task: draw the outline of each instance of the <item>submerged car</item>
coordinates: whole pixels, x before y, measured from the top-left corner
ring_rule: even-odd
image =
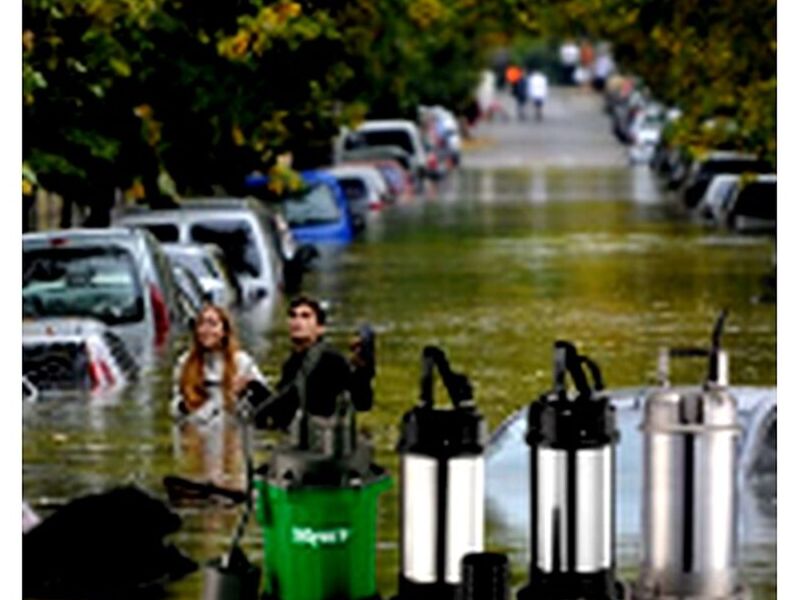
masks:
[[[381,210],[388,201],[389,195],[389,189],[383,177],[378,170],[370,166],[344,164],[324,170],[336,178],[348,202],[354,226],[357,231],[365,227],[369,211]]]
[[[177,209],[145,209],[128,212],[117,219],[118,223],[146,229],[162,242],[213,244],[222,249],[227,268],[236,279],[243,306],[251,306],[266,298],[276,296],[283,285],[284,269],[292,265],[292,257],[282,256],[285,241],[279,233],[270,213],[255,199],[223,198],[185,199]]]
[[[337,163],[344,159],[344,153],[370,147],[383,147],[390,146],[402,149],[409,157],[411,173],[419,187],[425,177],[435,177],[436,173],[428,170],[428,157],[422,136],[417,126],[412,120],[390,119],[388,120],[366,120],[353,131],[347,131],[342,134],[337,141],[335,152]]]
[[[300,190],[285,195],[280,198],[282,214],[293,235],[299,242],[310,243],[348,243],[353,240],[355,229],[353,215],[345,195],[335,176],[319,169],[300,172],[304,186]],[[259,173],[253,173],[246,178],[245,185],[253,191],[265,189],[269,180],[267,176]]]
[[[764,174],[756,176],[741,178],[735,189],[724,198],[720,211],[719,222],[740,232],[771,232],[776,230],[777,224],[777,174]]]
[[[81,317],[97,319],[104,323],[125,342],[132,354],[138,356],[165,344],[172,331],[184,329],[193,315],[187,314],[178,300],[177,289],[169,262],[154,237],[147,232],[130,228],[111,228],[107,229],[75,229],[23,234],[23,319],[39,319],[49,317]]]
[[[218,246],[210,244],[178,243],[163,243],[162,248],[172,263],[183,266],[193,273],[201,285],[203,293],[212,303],[228,308],[237,302],[236,284],[229,274],[225,265],[224,253]]]
[[[735,174],[750,173],[769,173],[774,169],[768,162],[760,159],[754,155],[730,151],[714,151],[701,158],[694,161],[686,177],[682,191],[683,199],[686,206],[690,208],[695,208],[701,199],[714,175],[725,173]]]
[[[119,336],[99,321],[92,319],[52,318],[33,321],[23,321],[22,349],[23,365],[23,387],[31,401],[51,393],[71,392],[94,393],[118,391],[137,377],[139,365]]]

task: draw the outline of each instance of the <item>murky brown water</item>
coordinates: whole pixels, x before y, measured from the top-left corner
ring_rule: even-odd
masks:
[[[608,387],[631,387],[653,380],[657,350],[664,345],[706,344],[716,312],[726,306],[731,312],[723,341],[731,354],[732,381],[738,385],[776,385],[776,305],[753,301],[764,292],[762,277],[771,270],[775,243],[767,237],[745,237],[703,228],[687,219],[675,204],[661,196],[646,169],[469,171],[460,174],[448,189],[374,215],[365,239],[326,257],[308,280],[306,289],[331,303],[330,338],[340,346],[359,323],[369,321],[378,333],[379,374],[376,383],[376,408],[360,422],[374,434],[378,461],[396,474],[396,423],[417,398],[420,352],[425,344],[438,344],[447,352],[454,369],[470,375],[480,407],[492,427],[550,386],[551,346],[556,338],[570,339],[602,366]],[[167,409],[170,363],[165,358],[162,368],[119,398],[100,404],[86,401],[46,402],[24,407],[24,496],[43,514],[60,501],[122,483],[132,481],[163,497],[161,478],[168,473],[198,474],[203,468],[197,456],[177,453]],[[224,551],[238,515],[234,509],[179,509],[186,523],[175,541],[197,560],[208,560]],[[381,501],[378,559],[379,586],[385,597],[394,592],[397,569],[397,484]],[[263,370],[275,377],[288,350],[280,305],[274,307],[273,328],[252,342]],[[197,574],[170,587],[172,598],[198,598],[202,580]],[[258,527],[251,523],[246,542],[254,560],[261,553]],[[764,580],[756,584],[757,600],[774,599],[774,584]],[[676,379],[698,380],[702,366],[676,372]],[[523,581],[526,565],[514,564],[515,583]]]

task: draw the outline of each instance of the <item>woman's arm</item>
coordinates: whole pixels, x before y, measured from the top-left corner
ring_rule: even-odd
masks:
[[[172,396],[170,404],[170,413],[173,418],[180,418],[188,415],[189,411],[184,400],[180,387],[181,376],[189,354],[188,352],[184,352],[178,359],[173,370],[172,379]]]

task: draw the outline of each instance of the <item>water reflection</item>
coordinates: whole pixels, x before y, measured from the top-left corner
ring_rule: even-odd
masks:
[[[562,337],[574,341],[602,365],[609,388],[641,386],[654,378],[653,358],[662,346],[706,344],[713,318],[722,305],[731,308],[724,341],[730,355],[732,380],[739,385],[775,386],[776,306],[751,302],[762,291],[762,276],[771,268],[774,249],[772,240],[710,231],[686,219],[670,198],[662,198],[645,170],[612,167],[577,170],[560,169],[465,171],[440,189],[448,200],[425,196],[371,215],[365,237],[346,248],[325,250],[305,288],[330,302],[330,340],[341,348],[359,323],[370,322],[377,332],[376,408],[360,420],[373,434],[378,462],[398,474],[395,447],[399,417],[418,397],[419,353],[430,342],[445,348],[455,369],[470,375],[480,407],[492,429],[551,385],[552,342]],[[57,502],[126,482],[135,482],[163,497],[162,476],[175,473],[201,477],[217,468],[204,460],[200,445],[176,437],[168,412],[171,360],[166,355],[156,369],[111,403],[77,400],[26,405],[23,416],[24,496],[45,515]],[[238,319],[241,337],[265,374],[276,382],[288,345],[283,317],[284,299],[276,296],[264,309]],[[238,515],[235,509],[211,506],[178,509],[186,524],[175,542],[200,562],[220,554],[227,545]],[[378,578],[384,596],[393,593],[397,570],[397,484],[380,500]],[[524,574],[528,533],[492,520],[488,525],[489,539],[510,551],[518,581]],[[173,586],[175,598],[197,598],[201,582],[198,574]],[[259,529],[252,523],[245,542],[255,561],[261,552]],[[676,380],[697,381],[700,375],[689,366],[676,369]],[[763,559],[764,582],[774,575],[775,560]],[[267,457],[262,438],[257,437],[257,463]],[[760,591],[757,600],[773,598],[774,593]]]

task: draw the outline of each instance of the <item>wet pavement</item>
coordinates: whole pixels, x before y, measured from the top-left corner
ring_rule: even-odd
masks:
[[[357,326],[369,321],[377,332],[378,371],[375,409],[359,421],[372,435],[378,461],[396,477],[399,472],[395,447],[401,415],[418,400],[419,356],[425,344],[439,344],[447,353],[454,369],[470,375],[479,405],[492,429],[551,386],[552,342],[569,338],[601,365],[609,388],[634,387],[652,382],[660,346],[706,344],[718,309],[728,306],[731,316],[722,342],[729,351],[733,384],[772,388],[776,381],[776,305],[759,302],[774,255],[774,240],[707,229],[689,219],[674,198],[663,193],[647,167],[628,168],[623,149],[613,138],[599,98],[587,91],[553,89],[542,121],[480,124],[464,157],[462,170],[424,196],[371,215],[364,238],[349,246],[327,252],[305,284],[306,292],[323,297],[330,305],[329,339],[342,349]],[[167,412],[172,354],[165,354],[156,368],[119,397],[40,402],[23,408],[23,492],[33,508],[45,515],[69,498],[133,482],[164,498],[161,477],[173,473],[200,478],[221,467],[233,482],[241,477],[241,461],[208,461],[202,442],[176,433]],[[185,525],[174,541],[198,561],[207,560],[225,551],[238,517],[237,509],[218,505],[177,507]],[[242,322],[243,336],[264,372],[276,380],[288,350],[281,298]],[[398,564],[398,484],[380,499],[377,581],[385,597],[395,590]],[[490,547],[524,557],[526,515],[521,515],[512,548],[493,535],[502,525],[490,520],[486,527]],[[202,580],[198,573],[168,587],[171,598],[198,598]],[[767,560],[757,585],[755,600],[774,599],[774,561]],[[258,525],[251,523],[244,541],[252,559],[259,562],[262,550]],[[702,370],[687,366],[674,375],[686,383],[699,381]],[[256,460],[265,460],[271,436],[256,437]],[[514,584],[525,580],[525,560],[514,560]],[[223,446],[229,457],[236,455],[235,430]],[[253,326],[252,319],[268,325],[263,329]]]

